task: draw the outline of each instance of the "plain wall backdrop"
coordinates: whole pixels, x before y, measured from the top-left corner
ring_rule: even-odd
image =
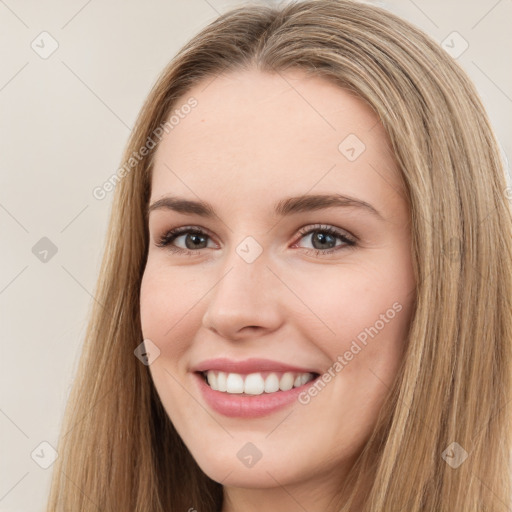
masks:
[[[0,43],[1,50],[0,89],[0,226],[1,232],[0,303],[1,352],[0,357],[0,512],[43,512],[52,472],[52,446],[56,448],[66,400],[75,374],[99,269],[113,193],[100,200],[93,197],[93,189],[103,184],[120,167],[122,152],[139,110],[157,76],[184,43],[223,12],[243,3],[233,0],[154,0],[149,2],[112,0],[32,1],[0,0]],[[370,2],[386,8],[419,26],[456,58],[473,80],[486,107],[505,155],[512,155],[512,75],[509,60],[512,50],[512,0],[392,0]]]

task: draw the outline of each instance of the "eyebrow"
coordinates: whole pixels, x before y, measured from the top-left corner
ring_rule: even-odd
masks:
[[[282,217],[293,214],[335,207],[342,207],[359,208],[364,211],[376,216],[382,220],[384,220],[383,216],[370,204],[362,200],[339,194],[321,194],[319,195],[304,195],[286,198],[275,204],[274,209],[275,214]],[[201,216],[205,218],[212,218],[216,216],[213,206],[209,202],[190,200],[174,196],[166,196],[156,201],[148,207],[147,213],[160,209],[169,210],[185,214],[193,214]]]

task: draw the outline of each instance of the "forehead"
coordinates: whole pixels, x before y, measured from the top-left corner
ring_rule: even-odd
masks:
[[[162,138],[155,156],[152,180],[152,200],[169,193],[210,198],[232,196],[231,208],[267,200],[273,203],[285,195],[299,195],[309,192],[322,193],[339,191],[378,203],[383,192],[396,193],[400,188],[392,152],[386,134],[375,113],[361,100],[349,92],[319,77],[308,77],[300,71],[270,74],[253,70],[235,72],[204,80],[186,93],[174,106],[173,128]],[[193,108],[180,110],[192,97],[196,102]]]

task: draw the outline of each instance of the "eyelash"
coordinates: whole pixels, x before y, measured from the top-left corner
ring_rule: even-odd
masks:
[[[315,252],[317,256],[330,254],[345,249],[349,249],[355,246],[356,242],[354,238],[348,236],[343,232],[333,227],[320,224],[306,227],[299,230],[300,237],[299,240],[305,236],[315,232],[319,232],[334,236],[342,240],[345,245],[326,250],[316,249],[310,249],[306,248],[306,252]],[[172,253],[179,253],[188,256],[196,256],[201,249],[193,250],[179,248],[171,245],[174,240],[181,235],[186,234],[190,234],[205,235],[209,237],[208,233],[196,227],[190,226],[183,226],[185,227],[175,228],[168,231],[161,236],[156,243],[156,246],[162,248],[167,247]]]

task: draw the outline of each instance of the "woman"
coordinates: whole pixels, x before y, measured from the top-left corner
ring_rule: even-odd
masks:
[[[382,9],[348,0],[317,0],[291,4],[280,8],[247,6],[222,15],[185,46],[164,71],[143,106],[119,172],[105,252],[79,373],[71,393],[47,510],[214,511],[254,510],[363,511],[506,511],[511,504],[510,431],[512,388],[512,221],[503,169],[492,129],[473,85],[458,65],[421,31]]]

